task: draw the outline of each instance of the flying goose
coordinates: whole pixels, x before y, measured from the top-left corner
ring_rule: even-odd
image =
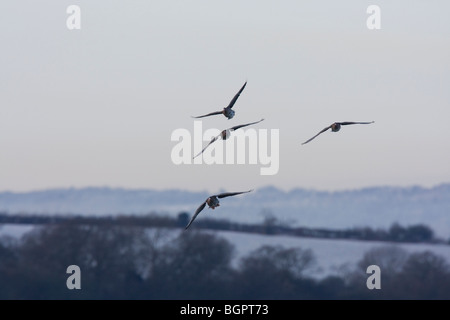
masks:
[[[238,192],[230,192],[213,195],[209,197],[198,207],[193,216],[185,228],[185,230],[188,229],[197,216],[205,207],[208,203],[209,208],[215,209],[216,207],[220,206],[218,198],[219,199],[231,196],[233,196],[254,191],[252,190],[248,190],[250,191]]]
[[[222,114],[229,119],[233,118],[235,114],[235,112],[232,108],[236,102],[239,97],[241,93],[244,89],[247,83],[247,80],[239,91],[233,98],[230,102],[227,107],[223,108],[223,110],[210,113],[200,116],[192,117],[195,118],[201,118],[214,115]]]
[[[264,120],[265,119],[261,119],[261,120],[255,122],[239,125],[232,127],[228,129],[223,130],[218,136],[214,137],[212,137],[211,141],[204,147],[202,151],[197,154],[197,155],[193,157],[193,159],[195,158],[204,152],[208,146],[209,146],[216,141],[217,141],[221,136],[224,141],[230,137],[231,131],[233,131],[243,127],[258,123]]]
[[[336,122],[327,127],[323,129],[317,134],[308,140],[302,143],[302,145],[308,143],[322,133],[330,129],[330,127],[332,132],[336,132],[340,130],[343,125],[362,124],[370,124],[375,122],[373,121],[370,122]]]

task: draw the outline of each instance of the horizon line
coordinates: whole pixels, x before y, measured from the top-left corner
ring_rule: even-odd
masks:
[[[86,186],[71,186],[49,187],[45,187],[37,189],[21,190],[0,190],[0,194],[9,193],[18,194],[35,193],[53,191],[65,191],[72,190],[79,191],[89,189],[103,189],[129,191],[154,191],[159,192],[172,191],[176,191],[196,193],[212,193],[207,190],[194,190],[170,187],[165,188],[143,187],[107,186],[109,185],[88,185]],[[380,185],[364,186],[358,187],[328,190],[324,189],[302,186],[293,187],[287,189],[273,184],[269,184],[259,187],[253,188],[256,192],[261,189],[268,189],[273,188],[285,193],[289,193],[298,190],[302,190],[329,193],[335,193],[357,191],[372,189],[390,188],[393,189],[405,189],[418,188],[428,190],[438,188],[446,185],[450,185],[450,181],[448,182],[442,182],[429,186],[417,184],[401,185],[386,185],[388,184]],[[227,190],[223,187],[220,187],[219,190]]]

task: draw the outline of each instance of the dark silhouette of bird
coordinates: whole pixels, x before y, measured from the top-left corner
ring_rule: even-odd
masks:
[[[208,207],[214,209],[219,206],[220,206],[218,198],[219,199],[231,196],[233,196],[254,191],[252,190],[247,190],[249,191],[239,192],[230,192],[213,195],[209,197],[198,207],[193,216],[187,225],[186,224],[185,230],[189,228],[189,227],[196,218],[197,216],[205,207],[206,205],[210,206]]]
[[[193,157],[193,159],[195,158],[204,152],[208,146],[209,146],[216,141],[221,137],[224,140],[228,139],[230,136],[232,131],[236,130],[243,127],[258,123],[264,120],[265,119],[261,119],[261,120],[255,122],[239,125],[232,127],[228,129],[223,130],[218,136],[214,137],[212,137],[211,141],[204,147],[202,151],[197,154],[197,155]]]
[[[234,117],[235,113],[235,112],[232,108],[236,102],[240,95],[244,89],[247,83],[247,81],[246,81],[239,91],[233,98],[230,102],[227,107],[223,108],[223,110],[214,112],[199,116],[193,117],[194,118],[201,118],[214,115],[222,114],[229,119],[231,119]]]
[[[340,130],[342,128],[340,127],[345,125],[360,124],[370,124],[375,122],[373,121],[369,122],[336,122],[327,127],[323,129],[317,134],[308,140],[302,143],[302,145],[308,143],[322,133],[330,129],[331,129],[332,132],[336,132]]]

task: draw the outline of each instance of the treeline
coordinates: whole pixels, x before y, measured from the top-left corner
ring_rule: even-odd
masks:
[[[348,269],[335,276],[318,279],[311,276],[318,263],[313,251],[300,248],[288,248],[277,246],[262,246],[239,259],[234,259],[235,249],[229,242],[213,233],[192,229],[187,232],[166,228],[145,228],[138,226],[124,226],[101,224],[84,224],[70,222],[63,224],[45,225],[35,228],[20,239],[0,238],[0,299],[142,299],[157,300],[228,299],[232,300],[277,299],[289,300],[312,299],[450,299],[450,267],[444,258],[428,251],[413,253],[392,246],[380,247],[367,252],[355,268]],[[369,265],[379,265],[381,272],[381,289],[368,289],[366,284],[369,276],[366,272]],[[80,268],[80,289],[67,289],[67,266],[75,265]]]
[[[435,238],[433,230],[427,226],[421,224],[404,227],[396,223],[394,223],[388,230],[380,229],[373,229],[369,227],[357,227],[349,229],[341,230],[315,229],[301,228],[297,228],[295,234],[301,236],[305,236],[327,238],[352,239],[374,241],[405,242],[412,243],[417,243],[422,242],[426,243],[439,242],[443,241]]]
[[[198,219],[191,228],[194,229],[203,229],[244,232],[270,235],[274,235],[278,234],[305,237],[335,239],[347,239],[373,241],[405,242],[414,243],[444,243],[444,240],[436,238],[432,229],[425,225],[419,224],[405,227],[395,223],[388,230],[380,229],[375,229],[368,227],[358,227],[339,230],[320,228],[294,227],[288,225],[277,220],[274,216],[269,216],[262,222],[258,224],[249,224],[233,222],[228,220],[212,219],[208,218]],[[158,214],[138,215],[88,216],[82,216],[72,215],[68,216],[58,215],[40,215],[18,214],[12,215],[5,213],[0,213],[0,224],[4,223],[25,224],[59,224],[68,222],[81,224],[102,225],[107,224],[126,226],[164,227],[173,228],[184,228],[187,224],[190,218],[189,213],[182,212],[175,218]],[[450,238],[447,242],[450,243]]]

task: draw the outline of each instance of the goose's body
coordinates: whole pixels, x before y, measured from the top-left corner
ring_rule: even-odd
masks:
[[[201,118],[209,116],[223,114],[226,118],[231,119],[235,116],[235,112],[232,108],[236,102],[240,95],[244,89],[247,83],[246,81],[244,84],[238,92],[233,98],[230,102],[227,107],[223,108],[223,110],[219,111],[212,112],[204,115],[192,117],[195,118]]]
[[[341,127],[342,126],[346,125],[359,124],[370,124],[375,122],[373,121],[369,122],[336,122],[327,127],[323,129],[318,133],[314,136],[308,140],[302,143],[303,144],[305,144],[309,142],[315,138],[322,133],[330,129],[331,129],[332,132],[336,132],[340,131]]]
[[[205,146],[201,152],[199,152],[196,156],[192,157],[195,158],[204,152],[209,146],[220,138],[221,138],[224,140],[228,139],[230,137],[231,133],[231,132],[243,127],[258,123],[264,120],[265,119],[261,119],[261,120],[255,122],[239,125],[223,130],[218,136],[212,138],[210,142]]]
[[[208,205],[209,208],[214,209],[219,206],[220,206],[219,199],[231,196],[233,196],[254,191],[252,190],[248,190],[250,191],[238,192],[230,192],[213,195],[209,197],[198,207],[193,216],[185,228],[186,229],[190,228],[189,227],[196,218],[199,213]]]

